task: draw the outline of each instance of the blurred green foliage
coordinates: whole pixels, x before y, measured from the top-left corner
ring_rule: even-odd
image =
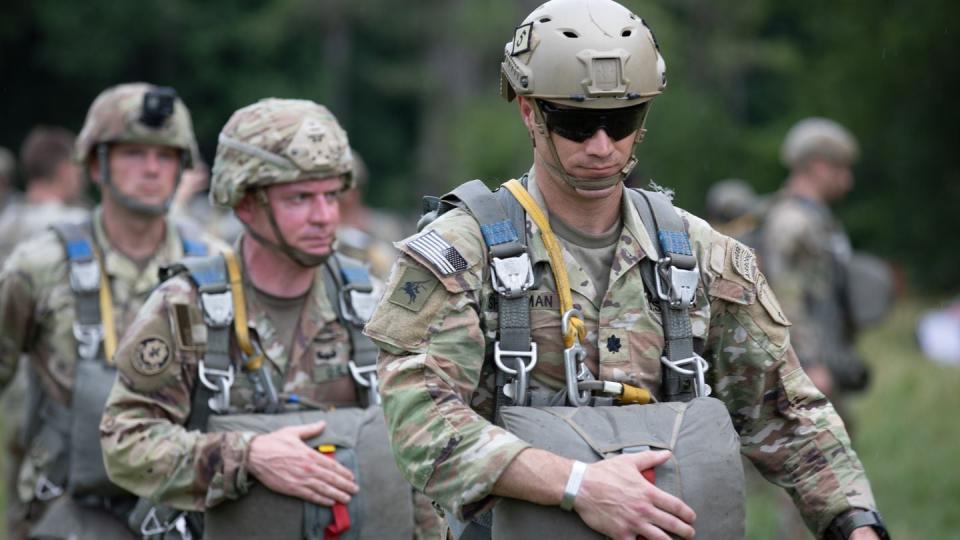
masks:
[[[175,86],[192,110],[203,153],[212,160],[217,132],[233,110],[266,96],[310,98],[327,104],[342,121],[372,171],[369,203],[415,213],[420,195],[441,192],[465,179],[481,176],[492,183],[522,174],[530,164],[530,147],[514,106],[497,98],[499,58],[513,28],[538,2],[529,0],[427,0],[420,2],[309,0],[146,0],[122,3],[108,1],[6,0],[0,14],[0,144],[16,149],[27,130],[38,122],[80,128],[88,103],[106,86],[134,79]],[[775,190],[785,174],[776,157],[781,139],[792,122],[809,115],[830,116],[849,126],[861,140],[864,158],[857,169],[859,186],[840,210],[857,245],[900,263],[922,290],[956,290],[960,255],[944,241],[958,228],[954,208],[960,199],[960,169],[953,154],[960,119],[952,96],[958,95],[958,62],[954,61],[959,5],[947,0],[842,0],[838,2],[650,0],[625,2],[652,25],[667,59],[669,87],[652,108],[647,141],[640,147],[639,185],[651,178],[677,189],[679,204],[699,213],[708,184],[726,177],[746,178],[761,191]]]

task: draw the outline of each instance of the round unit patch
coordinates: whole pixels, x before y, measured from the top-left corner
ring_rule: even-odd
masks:
[[[158,338],[147,338],[140,343],[137,349],[137,354],[132,364],[135,369],[140,373],[144,375],[151,376],[158,374],[163,371],[170,361],[170,352],[169,347],[166,342]]]

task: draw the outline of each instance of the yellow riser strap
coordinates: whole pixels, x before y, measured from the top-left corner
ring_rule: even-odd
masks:
[[[521,183],[514,179],[506,182],[502,185],[509,190],[528,213],[539,228],[541,236],[549,255],[552,270],[560,299],[560,310],[561,316],[573,307],[572,295],[570,290],[568,274],[562,256],[562,250],[553,232],[545,215]],[[572,347],[576,336],[582,343],[586,338],[586,329],[583,321],[576,317],[570,317],[570,328],[567,334],[563,336],[565,347]]]
[[[230,248],[223,250],[223,255],[226,262],[234,310],[234,326],[238,344],[249,359],[244,366],[248,371],[258,370],[263,364],[263,355],[255,355],[255,351],[250,340],[241,273],[235,252]]]
[[[99,302],[101,317],[101,323],[103,331],[103,342],[106,361],[109,365],[113,365],[114,361],[114,356],[117,346],[117,339],[110,286],[103,260],[98,254],[100,269]]]

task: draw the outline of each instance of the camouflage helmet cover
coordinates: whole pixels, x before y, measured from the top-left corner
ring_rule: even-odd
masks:
[[[827,118],[811,117],[797,122],[788,132],[782,145],[780,154],[782,163],[790,169],[798,166],[811,157],[819,157],[847,165],[853,164],[859,157],[859,147],[856,139],[851,132],[840,124]]]
[[[100,143],[113,143],[117,142],[154,144],[175,147],[183,152],[186,165],[190,167],[197,145],[189,111],[179,97],[175,99],[173,113],[157,128],[150,127],[141,121],[145,93],[158,88],[154,85],[146,83],[126,83],[106,89],[95,99],[88,112],[83,128],[77,138],[74,157],[80,163],[86,163],[93,149]]]
[[[267,98],[236,111],[221,131],[211,179],[210,198],[213,204],[226,207],[234,207],[248,189],[315,178],[344,176],[345,188],[352,186],[354,162],[347,135],[331,112],[325,107],[308,100]]]
[[[505,53],[501,69],[501,94],[509,101],[518,95],[544,99],[564,105],[583,108],[621,108],[645,102],[660,94],[666,86],[665,64],[654,36],[644,21],[623,6],[611,0],[552,0],[537,8],[516,28],[513,40],[505,45]]]

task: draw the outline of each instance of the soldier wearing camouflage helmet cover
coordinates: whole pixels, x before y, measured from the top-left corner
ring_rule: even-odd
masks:
[[[24,436],[28,452],[19,473],[19,487],[9,498],[19,502],[20,516],[11,522],[11,536],[102,538],[131,537],[124,519],[137,497],[111,483],[103,469],[97,428],[104,403],[116,373],[112,356],[117,343],[156,284],[158,268],[189,254],[214,251],[221,246],[216,240],[183,227],[162,215],[165,202],[172,194],[182,167],[188,164],[194,138],[187,111],[173,91],[142,83],[118,85],[101,93],[90,109],[74,152],[85,171],[103,190],[101,204],[85,222],[61,222],[19,245],[6,261],[0,279],[0,386],[8,385],[21,353],[30,360]]]
[[[352,183],[353,163],[346,133],[326,108],[307,100],[265,99],[236,111],[221,130],[210,190],[212,203],[232,208],[246,230],[235,243],[236,287],[230,297],[245,308],[235,308],[223,343],[209,320],[217,315],[207,310],[209,284],[185,260],[150,298],[117,352],[120,373],[104,413],[101,430],[105,462],[113,480],[134,492],[179,510],[205,511],[208,533],[214,514],[250,498],[254,485],[325,508],[348,504],[358,493],[358,480],[349,467],[324,456],[303,442],[324,435],[324,421],[258,433],[246,431],[207,432],[213,421],[246,411],[264,421],[296,411],[331,407],[341,411],[374,403],[375,397],[350,374],[361,347],[358,322],[345,316],[344,303],[354,302],[351,311],[362,312],[353,295],[341,294],[348,283],[330,280],[330,270],[349,263],[334,252],[335,231],[340,220],[338,196]],[[224,369],[237,374],[214,395],[224,403],[217,409],[197,392],[205,392],[204,372],[220,352],[226,356]],[[282,537],[274,522],[259,520],[245,537]],[[149,369],[143,351],[153,345],[168,351],[159,369]],[[261,360],[252,368],[245,341]],[[171,455],[190,457],[171,461]],[[276,516],[292,522],[294,516]]]
[[[707,381],[728,412],[745,454],[769,479],[790,489],[810,528],[821,536],[842,516],[842,537],[876,538],[865,513],[875,506],[867,480],[837,414],[800,368],[789,340],[788,323],[758,268],[752,251],[688,213],[679,210],[680,230],[658,238],[647,231],[651,218],[622,183],[635,162],[634,151],[644,134],[643,124],[652,100],[665,89],[665,63],[646,23],[611,0],[554,0],[541,5],[519,25],[505,48],[501,85],[504,98],[518,100],[520,116],[533,141],[533,166],[522,180],[537,210],[512,214],[524,196],[513,182],[488,205],[475,184],[465,184],[439,201],[436,219],[421,232],[397,245],[402,250],[382,300],[364,331],[382,348],[377,370],[394,453],[408,479],[445,509],[454,527],[473,534],[491,534],[487,511],[493,508],[493,531],[498,529],[498,503],[511,498],[575,510],[581,521],[599,534],[615,538],[714,537],[708,523],[700,525],[686,502],[650,483],[640,472],[672,462],[670,453],[645,451],[608,457],[587,465],[533,446],[497,424],[493,413],[505,404],[560,403],[610,403],[597,393],[583,395],[576,381],[605,380],[601,390],[638,386],[658,398],[667,396],[665,302],[674,297],[644,284],[646,268],[661,269],[658,252],[664,248],[680,256],[677,238],[688,238],[698,278],[692,286],[686,337],[708,362]],[[517,402],[523,382],[516,375],[511,386],[500,384],[503,356],[521,360],[529,371],[527,402]],[[520,332],[530,332],[525,348],[505,345]],[[567,291],[557,285],[567,282],[574,309],[561,314]],[[527,305],[526,323],[507,314]],[[569,369],[571,358],[583,358],[583,370]],[[527,262],[512,248],[522,241]],[[550,240],[550,230],[558,239],[560,255]],[[732,495],[721,488],[713,497]],[[579,333],[574,318],[586,328]]]

